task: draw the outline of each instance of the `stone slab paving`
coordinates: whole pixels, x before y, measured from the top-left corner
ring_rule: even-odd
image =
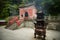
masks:
[[[34,30],[30,28],[23,28],[16,30],[10,30],[2,28],[0,28],[0,40],[35,40],[33,34],[34,36]]]
[[[3,29],[5,28],[0,27],[0,40],[37,40],[39,39],[35,39],[34,36],[34,30],[30,28],[23,28],[15,30]],[[46,40],[54,40],[52,39],[60,40],[60,32],[57,31],[47,30],[47,34],[45,35],[47,35]]]

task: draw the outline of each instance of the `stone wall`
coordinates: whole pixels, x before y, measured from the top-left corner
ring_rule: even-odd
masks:
[[[46,16],[46,19],[48,19],[48,24],[47,28],[50,29],[59,30],[60,32],[60,16],[52,16],[48,15],[50,16]]]

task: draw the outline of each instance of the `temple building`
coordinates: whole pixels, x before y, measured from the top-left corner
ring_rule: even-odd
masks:
[[[36,16],[37,10],[34,4],[35,3],[30,3],[23,6],[20,6],[19,8],[20,20],[21,18],[24,19],[27,15],[28,19],[34,19]]]

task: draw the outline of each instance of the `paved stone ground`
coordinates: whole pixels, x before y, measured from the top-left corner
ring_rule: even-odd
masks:
[[[23,23],[21,24],[21,26],[18,27],[18,29],[14,30],[5,29],[4,26],[3,27],[0,27],[0,40],[38,40],[38,39],[36,39],[34,38],[34,29],[33,28],[34,28],[34,24],[32,22],[28,22],[29,21],[25,22],[25,24]],[[47,30],[46,36],[47,35],[46,40],[53,40],[53,39],[60,40],[60,32],[59,31]],[[26,26],[24,27],[24,25]],[[12,28],[12,26],[11,27]],[[15,27],[13,26],[13,27]],[[41,40],[39,39],[39,40]]]
[[[15,30],[10,30],[0,27],[0,40],[37,40],[39,39],[35,39],[34,36],[34,30],[30,28],[23,28]],[[52,39],[60,40],[60,32],[51,30],[47,30],[47,34],[45,35],[47,35],[46,40],[54,40]]]
[[[0,28],[0,40],[35,40],[33,34],[34,36],[34,30],[29,28],[23,28],[16,30],[10,30],[2,28]]]

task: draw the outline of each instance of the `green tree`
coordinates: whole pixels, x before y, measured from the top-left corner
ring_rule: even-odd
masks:
[[[7,4],[6,0],[0,0],[0,18],[1,18],[5,17],[5,13],[3,13],[8,11],[4,9],[7,9],[5,8],[6,6],[6,2]]]
[[[53,4],[49,7],[48,12],[52,15],[58,16],[60,13],[60,0],[53,0]]]
[[[9,9],[12,5],[14,9],[15,8],[17,10],[19,5],[21,4],[22,0],[0,0],[0,18],[4,18],[3,19],[9,16]]]

